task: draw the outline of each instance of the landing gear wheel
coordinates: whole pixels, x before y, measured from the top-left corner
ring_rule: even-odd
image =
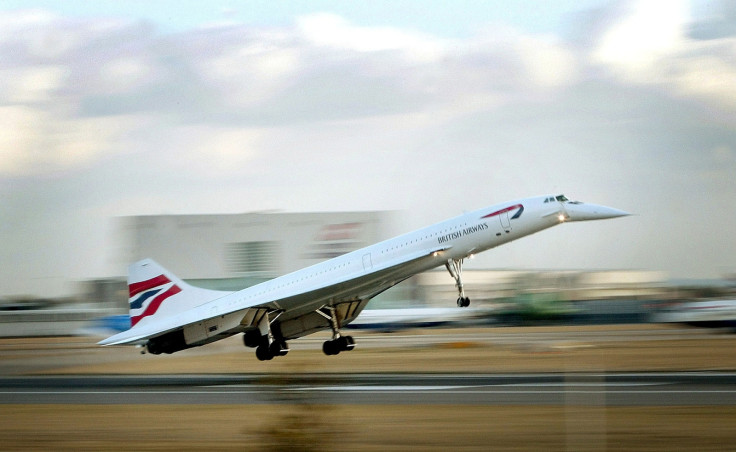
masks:
[[[332,340],[326,341],[323,344],[323,352],[327,355],[336,355],[343,351],[352,351],[355,347],[355,341],[352,336],[341,336],[337,338]]]
[[[323,352],[327,355],[336,355],[343,351],[352,351],[355,347],[355,339],[351,336],[345,336],[341,335],[339,329],[340,323],[338,317],[337,309],[333,306],[324,306],[315,312],[328,320],[333,333],[332,338],[334,339],[323,342]]]
[[[326,355],[330,356],[339,354],[340,350],[340,347],[338,343],[338,340],[328,340],[330,341],[325,341],[323,344],[323,351]]]
[[[341,351],[351,351],[355,348],[355,343],[354,339],[350,336],[342,336],[333,341],[339,349]]]
[[[275,341],[270,344],[269,349],[269,354],[274,357],[279,356],[285,356],[289,351],[288,345],[284,342]]]
[[[251,348],[255,348],[259,346],[262,342],[262,336],[258,330],[253,330],[251,331],[247,331],[243,336],[243,341],[245,346]]]
[[[353,337],[351,336],[344,336],[342,337],[345,341],[345,346],[344,344],[343,350],[348,351],[352,351],[355,347],[355,341]]]
[[[461,297],[457,299],[457,303],[458,307],[468,307],[470,304],[470,299],[467,297]]]
[[[274,355],[272,354],[269,346],[263,345],[259,345],[256,349],[256,357],[261,361],[265,361],[273,359]]]

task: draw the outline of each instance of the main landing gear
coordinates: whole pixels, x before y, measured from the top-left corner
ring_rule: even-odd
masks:
[[[465,296],[463,283],[461,277],[462,271],[463,259],[449,259],[446,263],[446,267],[451,276],[455,279],[456,285],[458,292],[459,296],[457,302],[458,307],[468,307],[470,304],[470,299]]]
[[[323,342],[323,352],[327,355],[336,355],[343,351],[352,351],[355,346],[355,342],[352,336],[340,336],[340,337],[330,340]]]
[[[251,348],[256,348],[256,357],[261,361],[270,360],[278,356],[285,356],[289,351],[288,345],[283,338],[279,324],[273,322],[276,320],[270,320],[268,311],[264,310],[254,322],[258,325],[258,330],[249,330],[244,333],[243,338],[244,345]]]
[[[330,326],[333,332],[332,340],[325,341],[323,344],[323,352],[327,355],[336,355],[343,351],[352,351],[355,347],[355,342],[352,336],[342,336],[339,330],[339,323],[336,310],[333,306],[326,306],[316,311],[316,312],[330,321]]]
[[[256,349],[256,357],[261,361],[270,360],[278,356],[285,356],[289,351],[288,345],[285,341],[281,340],[275,340],[269,344],[264,340]]]

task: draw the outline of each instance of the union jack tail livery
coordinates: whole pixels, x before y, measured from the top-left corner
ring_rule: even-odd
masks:
[[[129,308],[131,327],[135,326],[139,323],[144,324],[156,318],[162,318],[174,315],[228,294],[230,292],[222,292],[198,288],[189,285],[151,259],[145,259],[129,266],[128,286],[129,292]]]

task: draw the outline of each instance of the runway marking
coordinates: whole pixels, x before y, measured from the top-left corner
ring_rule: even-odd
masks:
[[[66,391],[0,391],[0,395],[108,395],[123,394],[142,395],[146,394],[151,395],[172,394],[176,395],[187,394],[229,395],[234,394],[266,394],[280,391],[276,390],[246,391],[241,390],[235,391],[187,391],[177,390],[173,391],[149,390],[121,391],[78,391],[74,390]],[[496,394],[507,395],[530,394],[562,394],[569,393],[592,394],[606,393],[606,390],[574,390],[555,392],[540,390],[510,391],[494,390],[464,390],[442,389],[431,389],[434,393],[443,394]],[[680,390],[633,390],[629,391],[615,391],[616,394],[736,394],[736,390],[700,390],[696,391]],[[363,387],[361,388],[349,388],[349,390],[372,392],[396,392],[400,389],[394,389]],[[294,391],[334,391],[338,388],[315,388],[295,388],[287,390]],[[428,389],[401,389],[403,392],[410,393],[423,393]],[[342,389],[343,393],[347,389]]]
[[[613,392],[604,389],[600,390],[569,390],[561,391],[539,390],[507,391],[509,390],[466,390],[436,389],[431,392],[441,394],[482,394],[505,395],[536,394],[568,394],[572,393],[579,394],[604,394]],[[712,390],[698,391],[676,390],[636,390],[626,391],[617,390],[614,394],[703,394],[736,394],[736,390]],[[342,389],[343,393],[350,390],[361,390],[367,392],[395,392],[399,390],[373,389],[366,386],[361,389]],[[321,392],[340,390],[337,388],[296,388],[292,391],[323,391]],[[418,393],[427,392],[427,390],[401,390],[403,393]]]
[[[549,383],[540,384],[530,383],[516,383],[492,385],[492,386],[503,387],[573,387],[571,386],[580,387],[628,387],[651,386],[661,386],[677,384],[673,382],[633,382],[629,383],[625,382],[551,382]]]
[[[368,391],[379,392],[404,391],[408,392],[431,391],[450,391],[458,389],[467,388],[467,386],[391,386],[382,386],[378,385],[374,386],[368,385],[362,386],[321,386],[297,388],[288,388],[289,391],[341,391],[345,392],[356,391]]]

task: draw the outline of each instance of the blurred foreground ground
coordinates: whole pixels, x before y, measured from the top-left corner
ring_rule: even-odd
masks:
[[[719,451],[732,450],[736,434],[733,428],[736,411],[734,407],[667,407],[496,406],[354,405],[329,406],[315,405],[259,405],[255,406],[149,405],[126,406],[72,405],[2,406],[0,437],[3,450],[43,450],[218,451],[269,450],[290,451],[396,451],[416,450],[429,451],[551,451],[564,450],[597,451]]]
[[[285,357],[263,362],[257,360],[252,349],[245,348],[239,336],[169,355],[142,355],[137,347],[102,347],[95,345],[98,338],[78,337],[0,339],[0,375],[47,374],[132,374],[318,372],[471,372],[486,373],[509,372],[564,372],[736,370],[736,335],[729,330],[688,328],[674,325],[636,324],[632,325],[439,329],[417,329],[388,334],[357,331],[353,333],[358,345],[353,352],[345,352],[335,357],[324,356],[321,350],[322,341],[329,338],[327,334],[316,334],[291,342],[291,352]]]
[[[470,451],[491,450],[731,450],[736,442],[736,406],[656,406],[608,407],[603,399],[596,405],[572,404],[557,406],[381,405],[321,405],[317,399],[260,405],[0,405],[0,449],[5,450],[351,450],[359,451],[444,450]],[[269,362],[260,362],[236,338],[169,356],[140,355],[134,348],[99,348],[87,337],[0,340],[0,367],[2,375],[45,374],[121,374],[347,372],[473,372],[486,373],[519,372],[567,372],[736,370],[736,336],[724,330],[704,330],[652,325],[621,325],[601,327],[484,328],[451,330],[418,330],[387,335],[356,333],[359,349],[333,357],[324,356],[319,349],[323,336],[293,342],[289,356]]]

